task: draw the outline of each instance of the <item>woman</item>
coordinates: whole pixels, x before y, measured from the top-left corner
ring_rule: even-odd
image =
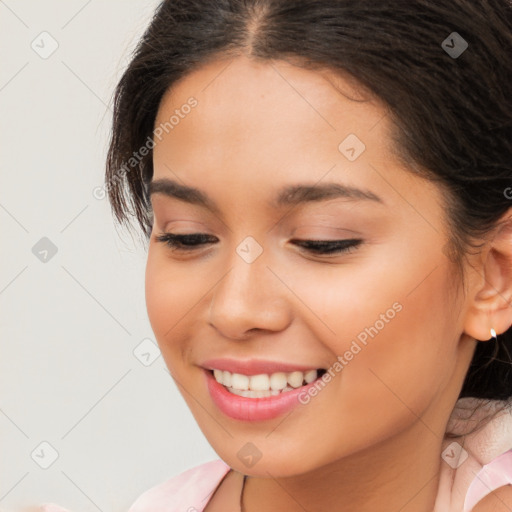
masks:
[[[314,511],[318,510],[423,512],[509,510],[512,506],[511,356],[512,332],[512,8],[508,0],[395,1],[172,0],[161,3],[117,88],[106,183],[115,218],[125,224],[134,215],[148,243],[146,298],[150,322],[169,370],[208,441],[222,459],[192,469],[142,494],[129,511],[167,510]]]

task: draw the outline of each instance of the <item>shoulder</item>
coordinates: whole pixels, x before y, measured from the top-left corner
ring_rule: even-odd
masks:
[[[512,449],[509,450],[495,458],[489,463],[483,466],[481,470],[477,473],[469,488],[466,498],[465,505],[474,512],[508,512],[512,510]],[[469,507],[474,504],[473,509]]]
[[[500,487],[489,494],[480,501],[472,510],[472,512],[510,512],[512,509],[512,484],[508,484]]]
[[[226,474],[231,468],[221,460],[216,459],[187,470],[151,488],[138,497],[127,512],[172,512],[193,509],[200,511],[206,506],[208,495],[213,492]]]

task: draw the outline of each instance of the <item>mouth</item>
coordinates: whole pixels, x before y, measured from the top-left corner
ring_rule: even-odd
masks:
[[[212,375],[216,382],[222,386],[227,391],[232,394],[246,398],[257,399],[266,398],[288,393],[302,387],[307,386],[323,376],[327,370],[322,368],[303,371],[298,370],[289,372],[277,372],[269,374],[263,373],[255,375],[247,375],[214,368],[206,371]]]
[[[242,421],[256,422],[274,419],[305,403],[301,398],[309,393],[312,388],[317,386],[322,375],[326,373],[326,369],[304,369],[304,371],[294,370],[290,368],[289,372],[279,371],[269,374],[258,373],[250,375],[217,369],[213,366],[203,369],[206,380],[205,384],[213,402],[222,413],[231,418]]]

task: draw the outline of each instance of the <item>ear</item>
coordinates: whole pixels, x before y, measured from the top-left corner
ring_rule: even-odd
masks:
[[[495,330],[497,335],[506,331],[512,324],[512,207],[502,217],[490,235],[489,239],[481,249],[477,265],[473,267],[475,271],[470,288],[471,295],[467,295],[470,301],[465,320],[464,330],[468,335],[477,340],[483,341],[491,339],[491,327]]]

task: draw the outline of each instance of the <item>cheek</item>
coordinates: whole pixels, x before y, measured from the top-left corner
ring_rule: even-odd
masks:
[[[315,318],[309,325],[333,355],[332,371],[336,376],[301,411],[303,422],[285,425],[290,428],[289,437],[293,438],[292,431],[304,441],[304,452],[301,457],[308,458],[312,463],[320,463],[323,456],[333,460],[350,452],[365,449],[409,427],[422,416],[449,381],[456,359],[456,330],[449,320],[449,303],[446,285],[450,276],[448,271],[439,269],[413,291],[413,276],[421,274],[417,268],[415,274],[403,273],[401,267],[384,274],[389,283],[384,283],[381,276],[378,286],[369,279],[354,274],[343,281],[346,286],[332,286],[333,279],[318,279],[306,294],[306,284],[296,280],[294,290],[308,298],[308,304],[336,334],[327,336],[324,325]],[[325,451],[318,451],[318,427],[320,420]],[[333,363],[348,354],[342,367]],[[367,286],[351,287],[363,283]],[[288,448],[283,442],[283,451]]]
[[[158,264],[156,256],[152,252],[150,247],[146,264],[145,281],[145,297],[148,316],[152,329],[160,345],[166,329],[165,326],[167,323],[167,329],[172,325],[169,321],[168,313],[173,311],[169,301],[169,295],[172,289],[166,285],[165,274],[162,270],[162,265]]]
[[[364,327],[353,339],[358,340],[357,335],[365,340],[365,344],[359,343],[361,350],[346,367],[345,382],[347,389],[354,392],[349,398],[353,407],[363,403],[383,419],[400,424],[408,423],[423,414],[425,410],[448,383],[456,361],[456,346],[449,332],[455,328],[448,323],[446,296],[442,292],[445,288],[448,276],[443,277],[440,273],[408,295],[411,287],[402,287],[403,292],[388,293],[382,297],[381,308],[372,310],[369,316],[366,309],[364,317],[354,308],[352,313]],[[395,301],[403,307],[394,316],[383,311]],[[387,322],[378,319],[383,312]]]
[[[181,361],[182,355],[186,348],[183,344],[183,334],[180,332],[185,320],[199,299],[198,290],[190,281],[189,277],[179,272],[178,267],[170,265],[166,258],[150,247],[146,264],[145,281],[145,296],[148,319],[168,368],[174,373],[177,362]]]
[[[410,411],[420,415],[433,399],[448,383],[457,359],[456,348],[457,328],[450,320],[453,308],[447,288],[451,275],[449,269],[440,264],[434,272],[424,279],[432,265],[416,260],[409,268],[399,265],[370,272],[371,266],[366,267],[364,272],[348,269],[342,279],[328,274],[317,274],[314,282],[298,279],[293,282],[294,291],[301,297],[306,297],[308,307],[318,315],[307,325],[329,350],[335,363],[337,356],[343,357],[343,369],[331,367],[336,376],[330,383],[336,391],[340,406],[338,410],[345,416],[340,421],[346,420],[346,411],[351,410],[351,419],[360,418],[362,429],[368,418],[368,411],[377,412],[389,421],[409,421],[415,417]],[[343,283],[343,286],[333,286],[333,282]]]

